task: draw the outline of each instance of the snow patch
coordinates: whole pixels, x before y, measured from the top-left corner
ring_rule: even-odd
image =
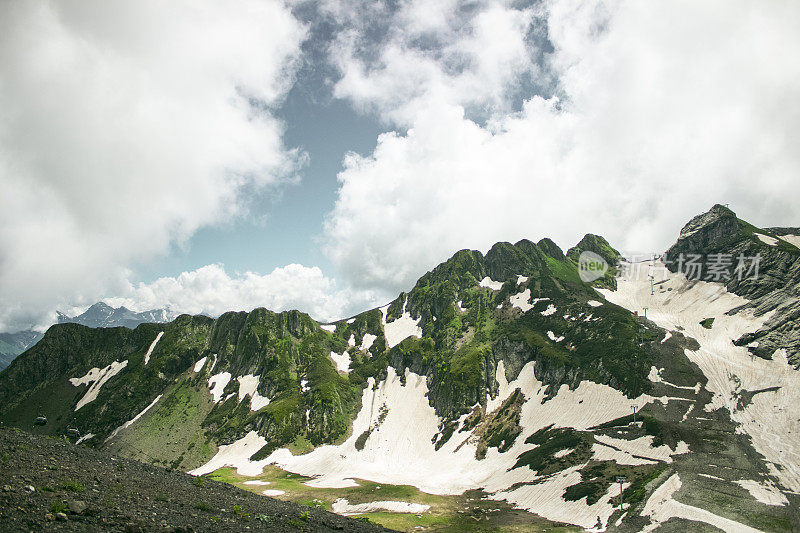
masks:
[[[270,482],[259,480],[249,480],[251,481],[246,481],[243,483],[244,485],[261,486],[266,486],[271,484]]]
[[[517,285],[519,285],[528,281],[529,278],[525,276],[519,275],[518,274],[517,281]]]
[[[330,354],[331,359],[333,360],[336,366],[337,371],[340,372],[349,373],[349,367],[351,363],[351,358],[348,352],[346,350],[341,354],[331,351]]]
[[[78,445],[94,437],[95,435],[91,433],[87,433],[87,434],[81,437],[76,441],[75,445]]]
[[[654,437],[650,435],[631,440],[620,439],[602,435],[595,435],[595,440],[602,444],[616,449],[631,455],[647,459],[669,463],[673,461],[672,456],[688,453],[689,449],[688,445],[683,441],[679,441],[674,452],[669,446],[665,445],[654,447],[652,445]]]
[[[357,482],[352,479],[347,478],[339,479],[326,479],[318,479],[310,480],[304,483],[306,485],[313,488],[348,488],[361,486]]]
[[[563,341],[565,337],[563,336],[556,336],[552,331],[548,330],[547,332],[547,336],[553,341],[557,343]]]
[[[194,366],[194,372],[197,373],[201,371],[205,364],[208,356],[204,356],[204,357],[198,360]]]
[[[762,503],[773,506],[784,506],[790,504],[786,498],[771,481],[763,483],[753,480],[740,480],[733,483],[735,483],[748,491],[752,497]]]
[[[800,236],[796,235],[784,235],[779,238],[793,245],[798,248],[800,248]]]
[[[362,342],[359,348],[360,350],[365,351],[369,350],[377,338],[377,336],[369,333],[365,333],[362,339]]]
[[[211,377],[208,382],[210,388],[210,392],[213,398],[214,403],[219,403],[225,388],[228,384],[232,376],[229,372],[222,372]]]
[[[490,277],[486,276],[479,284],[480,287],[488,288],[495,291],[498,291],[502,288],[503,282],[497,281],[493,281]]]
[[[656,464],[656,461],[635,456],[628,452],[613,448],[604,444],[596,443],[592,444],[593,459],[597,461],[614,461],[620,465],[631,465],[635,466],[639,465]]]
[[[462,306],[462,300],[458,300],[460,301],[457,301],[457,306],[460,312],[463,313],[467,312],[469,310]]]
[[[351,318],[346,321],[347,324],[350,325],[348,324],[353,324],[355,321],[356,320],[355,317],[353,318]]]
[[[557,309],[553,304],[549,304],[546,310],[539,313],[543,316],[548,316],[552,315],[556,313]]]
[[[324,325],[320,325],[320,328],[330,333],[334,333],[336,329],[336,325],[334,324],[328,324]]]
[[[518,308],[524,313],[533,308],[534,304],[529,303],[531,295],[530,289],[526,289],[518,294],[511,296],[509,300],[512,306]]]
[[[246,476],[253,477],[261,475],[266,464],[262,461],[250,463],[249,459],[266,444],[266,440],[254,431],[250,431],[246,436],[229,445],[221,445],[216,454],[208,463],[189,472],[190,475],[199,476],[207,474],[224,467],[236,468],[239,474]]]
[[[411,336],[422,338],[422,330],[419,326],[419,319],[414,320],[406,309],[408,298],[406,297],[403,306],[402,316],[389,323],[386,322],[389,305],[384,306],[380,308],[382,315],[382,322],[384,330],[384,335],[386,339],[388,348],[390,349],[398,344],[403,340]]]
[[[355,335],[353,334],[352,333],[350,337],[348,340],[348,345],[352,347],[354,347],[356,346],[355,341]]]
[[[300,381],[301,390],[302,392],[306,392],[310,391],[310,387],[308,387],[308,381],[304,379]]]
[[[164,331],[159,332],[154,340],[149,347],[144,357],[144,365],[148,364],[150,357],[156,345],[163,335]]]
[[[266,496],[272,497],[279,496],[285,494],[285,491],[281,490],[273,489],[269,489],[262,491],[262,494]]]
[[[641,531],[648,532],[655,530],[663,523],[673,517],[683,518],[688,520],[707,523],[728,533],[756,533],[758,530],[732,520],[714,514],[708,511],[679,502],[673,499],[674,493],[678,491],[682,484],[678,474],[674,474],[656,490],[648,500],[642,512],[642,516],[649,516],[652,522]]]
[[[162,395],[160,393],[153,401],[132,419],[126,422],[122,425],[114,430],[109,437],[106,438],[106,442],[110,440],[115,436],[121,431],[129,427],[138,420],[145,414],[161,399]]]
[[[762,234],[758,233],[754,233],[757,237],[760,240],[764,243],[769,245],[772,246],[777,246],[778,242],[778,239]]]
[[[425,512],[430,509],[430,505],[395,501],[379,501],[350,505],[347,499],[338,498],[332,505],[332,511],[338,514],[345,515],[351,515],[367,513],[378,511],[386,511],[398,513],[408,513],[419,514]]]
[[[260,375],[250,375],[241,376],[236,378],[239,383],[238,397],[240,402],[249,395],[250,397],[250,410],[255,412],[265,407],[270,403],[270,399],[260,395],[257,391],[257,388],[260,382]]]
[[[102,386],[126,367],[128,363],[128,359],[122,362],[115,361],[102,369],[96,368],[92,368],[85,376],[78,378],[70,378],[70,383],[75,386],[92,384],[82,398],[78,402],[74,410],[77,411],[85,405],[95,400]]]
[[[595,300],[590,300],[586,303],[589,305],[593,307],[598,307],[603,305],[604,304],[600,302]]]

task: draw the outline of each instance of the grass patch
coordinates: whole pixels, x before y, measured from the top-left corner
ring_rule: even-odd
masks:
[[[66,504],[60,501],[55,501],[50,504],[49,511],[52,513],[68,513],[68,508]]]
[[[200,502],[195,503],[194,507],[198,510],[205,512],[211,512],[212,508],[208,503],[200,501]]]
[[[64,490],[70,492],[84,492],[86,489],[84,485],[76,481],[70,480],[62,482],[61,487]]]
[[[520,454],[513,468],[518,468],[526,466],[542,475],[550,474],[564,469],[584,457],[588,458],[593,437],[591,435],[578,432],[570,428],[559,428],[553,429],[551,425],[538,431],[527,438],[525,443],[538,445],[537,447]],[[557,452],[573,449],[572,451],[561,457],[554,457]]]

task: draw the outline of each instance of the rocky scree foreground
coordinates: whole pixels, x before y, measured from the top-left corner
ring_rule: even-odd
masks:
[[[29,531],[93,531],[156,532],[221,531],[320,532],[328,531],[357,532],[388,531],[383,528],[331,513],[254,494],[226,484],[117,457],[58,439],[43,437],[7,428],[0,428],[0,528],[4,532]]]

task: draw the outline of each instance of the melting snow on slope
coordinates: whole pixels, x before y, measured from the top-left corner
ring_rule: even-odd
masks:
[[[76,441],[75,445],[78,445],[94,437],[95,435],[91,433],[87,433],[87,434],[81,437]]]
[[[85,405],[95,400],[100,391],[101,387],[109,380],[116,375],[127,366],[128,360],[121,362],[115,361],[102,369],[96,368],[92,368],[87,374],[80,378],[70,378],[70,383],[75,386],[92,384],[85,394],[77,404],[74,410],[77,411]]]
[[[546,310],[541,312],[540,314],[544,316],[548,316],[552,315],[556,313],[557,309],[553,304],[549,304]]]
[[[354,347],[356,346],[355,341],[355,335],[353,334],[352,333],[350,337],[348,340],[348,345]]]
[[[265,486],[270,485],[270,482],[259,480],[249,480],[251,481],[246,481],[243,483],[244,485],[261,486]]]
[[[232,376],[229,372],[222,372],[209,378],[209,382],[210,392],[213,398],[214,403],[219,403],[225,388],[229,382]]]
[[[547,333],[548,338],[554,342],[558,343],[562,341],[565,337],[563,336],[556,336],[552,331],[548,330]]]
[[[765,456],[772,473],[777,476],[785,487],[800,493],[800,422],[795,414],[800,401],[800,373],[789,366],[784,349],[777,350],[769,360],[751,356],[747,348],[735,346],[732,341],[746,333],[756,331],[772,316],[772,312],[759,317],[754,316],[752,310],[741,311],[731,316],[726,312],[746,304],[748,300],[728,292],[722,284],[687,280],[684,275],[670,273],[662,266],[658,271],[665,280],[660,286],[666,290],[650,295],[650,279],[619,278],[617,291],[599,289],[606,299],[633,311],[648,307],[648,318],[661,327],[670,330],[682,329],[684,334],[697,340],[701,347],[697,351],[685,350],[687,357],[698,365],[708,379],[705,387],[716,395],[707,410],[723,407],[729,411],[733,420],[750,436],[756,451]],[[739,398],[743,391],[756,391],[779,386],[778,390],[756,393],[749,404],[740,408]],[[706,329],[699,323],[710,316],[714,318],[714,328]]]
[[[357,482],[352,479],[345,478],[343,479],[313,479],[303,483],[306,485],[315,488],[348,488],[361,486]]]
[[[110,440],[115,436],[121,431],[129,427],[138,420],[145,414],[161,399],[162,395],[160,393],[153,401],[132,419],[126,422],[122,425],[114,430],[109,437],[106,438],[106,442]]]
[[[262,494],[266,496],[272,497],[279,496],[285,494],[285,491],[281,490],[273,489],[269,489],[262,491]]]
[[[351,362],[351,358],[348,352],[346,350],[341,354],[331,351],[330,356],[334,362],[336,366],[337,372],[343,372],[348,373],[350,369],[349,368]]]
[[[362,339],[362,342],[359,348],[363,351],[366,351],[370,349],[374,342],[377,338],[377,336],[369,333],[365,333]]]
[[[525,290],[515,295],[511,296],[509,300],[512,306],[518,308],[524,313],[531,309],[535,305],[530,303],[529,303],[531,295],[530,289],[525,289]]]
[[[300,381],[301,391],[304,392],[308,392],[310,389],[310,387],[308,387],[308,381],[304,379]]]
[[[519,285],[528,281],[529,278],[525,276],[519,275],[518,274],[517,281],[517,285]]]
[[[457,301],[457,306],[460,312],[463,313],[467,312],[469,310],[462,306],[462,300],[458,300],[460,301]]]
[[[796,235],[782,235],[781,239],[793,245],[798,248],[800,248],[800,236]]]
[[[260,375],[250,375],[241,376],[236,378],[239,383],[238,399],[241,402],[245,397],[250,396],[251,411],[257,411],[267,406],[270,402],[269,398],[262,396],[257,392],[257,388],[260,381]]]
[[[149,359],[156,345],[163,335],[165,333],[162,331],[160,332],[159,332],[154,340],[149,347],[144,357],[144,365],[148,365]]]
[[[778,242],[778,239],[762,234],[758,233],[754,233],[758,238],[760,240],[766,244],[770,245],[771,246],[777,246]]]
[[[657,529],[663,523],[673,517],[683,518],[688,520],[707,523],[729,533],[759,533],[757,530],[735,521],[719,516],[708,511],[679,502],[673,499],[674,493],[678,491],[682,484],[678,474],[674,474],[653,493],[645,505],[642,515],[650,517],[652,523],[643,529],[643,533]]]
[[[754,480],[740,480],[734,482],[748,491],[756,500],[768,505],[777,506],[784,506],[790,503],[771,481],[764,483],[760,483]]]
[[[328,324],[326,325],[320,325],[320,328],[330,333],[334,333],[336,328],[336,324]]]
[[[598,307],[604,305],[600,302],[595,300],[590,300],[586,303],[589,305],[593,307]]]
[[[204,356],[196,362],[193,369],[195,373],[197,373],[201,371],[204,366],[206,362],[208,356]]]
[[[618,496],[619,485],[612,486],[594,505],[587,505],[585,500],[570,502],[562,499],[564,488],[581,481],[580,465],[546,478],[539,478],[527,467],[513,469],[517,456],[534,447],[519,437],[508,452],[500,454],[495,447],[489,449],[484,460],[475,460],[476,440],[472,434],[456,432],[439,450],[435,450],[431,440],[439,431],[440,420],[428,402],[426,377],[406,371],[404,386],[393,367],[388,367],[386,379],[378,383],[371,377],[362,394],[362,407],[353,423],[352,435],[342,444],[320,446],[308,454],[296,456],[284,448],[259,461],[249,461],[250,457],[267,442],[253,431],[232,445],[222,446],[212,461],[192,473],[203,474],[224,466],[236,467],[241,475],[258,476],[266,465],[274,463],[287,470],[309,476],[319,476],[312,482],[327,486],[349,486],[353,478],[368,479],[379,483],[408,484],[434,494],[459,494],[469,489],[483,488],[495,499],[507,499],[513,504],[553,520],[569,522],[586,528],[594,526],[599,515],[605,524],[614,509],[613,499]],[[503,363],[498,365],[496,377],[500,386],[498,394],[487,407],[488,412],[495,409],[518,387],[527,400],[521,408],[520,421],[527,434],[551,425],[586,430],[601,423],[629,414],[633,403],[640,408],[654,399],[646,395],[630,400],[614,388],[585,381],[572,391],[564,384],[549,401],[544,401],[546,387],[535,378],[533,362],[526,364],[515,381],[507,382]],[[668,449],[646,450],[646,441],[634,443],[635,450],[668,458]],[[361,451],[356,449],[355,441],[368,429],[372,430]],[[513,486],[534,480],[539,482],[535,485]]]
[[[422,337],[422,330],[419,326],[419,319],[416,320],[411,317],[410,313],[406,311],[406,306],[408,300],[406,296],[403,306],[402,316],[389,323],[386,322],[389,305],[384,306],[380,308],[382,315],[382,322],[384,329],[384,333],[388,348],[392,348],[408,337],[413,336],[420,338]]]
[[[338,498],[332,505],[333,512],[346,516],[351,515],[367,513],[378,511],[388,511],[398,513],[408,513],[419,514],[428,510],[431,506],[422,504],[394,501],[379,501],[350,505],[347,499]]]
[[[617,449],[630,455],[670,463],[672,462],[672,455],[684,454],[689,452],[689,447],[685,442],[679,441],[674,451],[668,445],[663,445],[656,447],[651,446],[655,437],[649,435],[632,440],[620,439],[602,435],[595,435],[595,439],[602,444]]]
[[[502,288],[503,282],[497,281],[493,281],[490,277],[486,276],[488,277],[483,278],[479,284],[480,287],[488,288],[495,291],[499,291]]]
[[[349,324],[353,324],[355,321],[355,317],[349,319],[345,322],[349,325]]]

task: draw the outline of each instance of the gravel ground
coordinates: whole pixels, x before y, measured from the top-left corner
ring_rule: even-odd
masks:
[[[0,427],[0,531],[122,531],[126,532],[233,531],[305,532],[330,531],[357,532],[388,531],[384,528],[324,511],[253,494],[230,485],[109,455],[83,446],[76,446],[64,440],[36,436],[14,429]]]

